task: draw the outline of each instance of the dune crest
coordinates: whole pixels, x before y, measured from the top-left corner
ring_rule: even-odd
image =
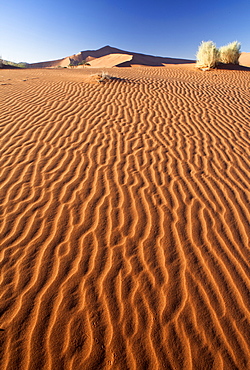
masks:
[[[99,58],[99,61],[94,63],[97,67],[104,67],[105,64],[108,67],[112,67],[116,65],[126,67],[134,65],[157,66],[163,66],[166,64],[184,64],[193,63],[194,61],[185,59],[171,58],[160,57],[125,51],[120,49],[109,46],[105,46],[97,50],[91,50],[83,51],[77,54],[58,60],[36,63],[29,64],[29,68],[49,68],[66,67],[72,62],[81,62],[85,60],[89,62],[90,61]],[[133,58],[129,58],[130,55]],[[118,59],[118,54],[120,56]]]
[[[85,69],[58,69],[2,70],[0,78],[0,140],[0,267],[1,271],[0,298],[0,341],[1,345],[0,368],[5,370],[56,369],[88,370],[97,369],[173,369],[177,370],[212,369],[216,370],[231,369],[249,370],[250,313],[249,248],[250,222],[249,151],[250,129],[249,91],[250,75],[248,71],[215,70],[205,73],[198,70],[176,66],[168,68],[114,68],[106,71],[118,77],[107,83],[88,84],[92,71]]]

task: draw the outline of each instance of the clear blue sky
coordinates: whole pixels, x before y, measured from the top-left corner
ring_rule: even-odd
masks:
[[[242,51],[250,52],[250,0],[225,0],[211,1],[191,0],[187,1],[175,0],[168,1],[156,0],[151,1],[131,0],[120,1],[108,0],[60,0],[9,0],[0,2],[0,53],[3,59],[19,62],[21,61],[34,62],[57,59],[71,55],[87,49],[97,49],[103,46],[108,45],[125,50],[161,56],[187,58],[194,59],[200,41],[213,40],[218,47],[238,39],[242,46]]]

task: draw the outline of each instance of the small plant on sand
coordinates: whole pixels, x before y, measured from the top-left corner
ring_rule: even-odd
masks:
[[[81,61],[78,65],[82,65],[87,66],[85,65],[90,65],[90,63],[85,60]]]
[[[99,74],[99,82],[103,82],[107,81],[112,80],[112,76],[111,76],[107,73],[103,71],[102,72],[100,76]]]
[[[222,46],[219,50],[219,60],[220,62],[228,64],[229,63],[235,64],[239,64],[240,51],[241,45],[238,41],[234,41],[234,42],[227,44],[229,45]]]
[[[197,60],[196,64],[198,68],[207,70],[215,67],[218,60],[219,52],[215,44],[211,41],[204,42],[204,40],[199,47],[197,54],[196,53]]]

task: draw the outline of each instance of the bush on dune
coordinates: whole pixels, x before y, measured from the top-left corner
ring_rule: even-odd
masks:
[[[85,60],[83,60],[80,62],[76,60],[70,58],[70,64],[67,66],[71,67],[75,67],[83,65],[84,66],[88,66],[91,64],[89,63]]]
[[[239,64],[240,51],[241,45],[238,41],[234,41],[234,42],[227,44],[229,45],[223,46],[219,49],[219,62],[226,63],[226,64],[230,63],[235,64]]]
[[[196,53],[197,60],[196,64],[199,69],[208,70],[215,67],[218,63],[231,64],[239,64],[239,61],[241,44],[237,41],[232,42],[227,45],[223,46],[219,49],[217,49],[215,44],[211,41],[204,42],[204,40],[199,47],[197,54]]]
[[[198,51],[196,55],[197,59],[197,63],[196,64],[198,68],[203,68],[208,69],[213,68],[215,67],[218,60],[219,51],[218,50],[215,45],[212,41],[208,41],[206,42],[202,41],[201,45],[199,47]]]
[[[90,63],[85,60],[82,60],[81,63],[80,61],[78,65],[88,65],[89,67]]]

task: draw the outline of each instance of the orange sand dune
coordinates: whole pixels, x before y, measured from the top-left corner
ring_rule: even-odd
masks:
[[[71,61],[70,62],[70,57],[66,57],[58,60],[49,61],[34,63],[29,64],[28,67],[29,68],[51,68],[64,67],[68,67]]]
[[[242,52],[239,59],[239,64],[245,66],[250,67],[250,53]]]
[[[126,51],[109,46],[105,46],[97,50],[89,50],[83,51],[77,54],[58,60],[36,63],[29,64],[29,68],[46,68],[67,67],[71,63],[73,64],[84,60],[89,61],[98,58],[107,57],[101,60],[97,63],[96,67],[100,67],[103,68],[102,61],[109,67],[116,65],[122,66],[126,67],[134,65],[160,66],[164,66],[166,64],[185,64],[195,62],[191,60],[171,58],[160,57],[131,52]],[[107,59],[111,59],[113,54],[114,59],[112,63]],[[114,56],[119,54],[121,56],[118,58]],[[122,58],[122,54],[124,54],[124,61]],[[132,58],[128,58],[128,56],[132,56]]]
[[[250,368],[250,294],[249,236],[250,232],[250,167],[249,148],[250,140],[249,71],[216,70],[208,72],[176,66],[163,68],[114,68],[107,71],[117,78],[108,82],[92,84],[87,82],[94,69],[56,69],[0,70],[0,77],[0,162],[0,279],[0,341],[1,345],[0,368],[5,370],[30,369],[58,370],[131,369],[219,370],[234,369],[246,370]]]
[[[133,57],[132,55],[122,54],[108,54],[108,55],[98,58],[89,61],[90,66],[96,68],[111,68],[115,66],[122,64],[120,63],[130,62]]]

